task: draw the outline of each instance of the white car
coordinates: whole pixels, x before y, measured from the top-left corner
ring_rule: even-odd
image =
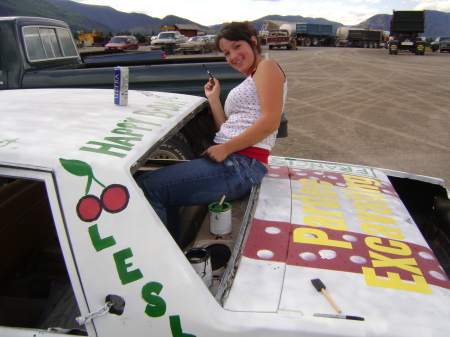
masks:
[[[167,31],[163,32],[160,32],[156,38],[151,41],[151,50],[160,50],[164,51],[167,43],[174,44],[174,49],[178,49],[180,44],[180,43],[184,42],[184,37],[177,31]]]
[[[448,193],[440,179],[365,166],[285,157],[270,157],[268,175],[244,198],[230,201],[232,216],[231,233],[211,234],[208,205],[185,206],[180,213],[181,238],[176,243],[151,207],[135,180],[143,172],[177,164],[177,160],[149,160],[161,144],[190,128],[197,129],[212,122],[207,100],[203,97],[147,91],[128,91],[128,105],[114,105],[113,89],[27,89],[0,91],[0,174],[2,185],[0,189],[0,290],[1,336],[56,336],[79,335],[98,337],[201,336],[283,337],[288,336],[450,336],[450,295],[448,237]],[[204,146],[193,150],[198,156],[211,142],[199,133]],[[206,253],[188,259],[193,250]],[[193,141],[186,136],[181,143],[188,145]]]

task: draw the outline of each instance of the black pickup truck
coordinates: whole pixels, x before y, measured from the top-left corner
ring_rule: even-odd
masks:
[[[54,19],[34,17],[0,17],[0,90],[11,89],[54,88],[78,88],[113,89],[114,67],[120,66],[129,68],[129,90],[146,90],[204,96],[204,85],[209,78],[204,65],[221,83],[223,102],[230,90],[244,80],[244,75],[230,67],[223,56],[188,58],[154,58],[154,53],[143,52],[132,57],[127,53],[120,55],[91,55],[87,53],[83,56],[78,51],[67,23]],[[192,152],[180,150],[190,135],[177,135],[167,143],[153,156],[168,159],[193,159]],[[287,137],[287,119],[283,113],[278,137]]]
[[[93,62],[84,62],[77,50],[68,25],[64,22],[52,19],[32,17],[0,17],[0,89],[37,88],[113,88],[114,66],[128,66],[130,73],[130,89],[141,90],[152,90],[204,96],[203,87],[208,76],[203,66],[204,62],[212,74],[220,80],[225,97],[232,88],[243,80],[244,76],[230,67],[222,57],[155,59],[140,59],[136,61],[118,57],[112,60],[106,56]]]

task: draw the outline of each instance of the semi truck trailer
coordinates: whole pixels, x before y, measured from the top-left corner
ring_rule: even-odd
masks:
[[[425,31],[425,11],[395,11],[394,9],[390,25],[390,35],[392,39],[389,43],[389,54],[398,54],[398,50],[404,50],[412,52],[416,55],[425,55],[425,42],[418,36]]]

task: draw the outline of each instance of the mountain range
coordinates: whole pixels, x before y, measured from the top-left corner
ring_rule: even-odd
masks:
[[[172,26],[176,24],[195,24],[207,34],[215,34],[223,24],[211,26],[205,26],[187,19],[171,15],[165,17],[161,19],[138,13],[127,13],[118,11],[111,7],[107,6],[88,5],[69,0],[1,0],[0,5],[0,16],[37,16],[57,19],[67,22],[74,33],[78,31],[90,32],[95,29],[105,33],[129,32],[133,34],[153,35],[159,32],[162,26]],[[426,10],[426,28],[423,36],[432,37],[445,35],[450,36],[450,13],[430,10]],[[322,18],[310,18],[297,15],[288,16],[270,15],[250,22],[259,30],[265,20],[278,20],[324,24],[332,24],[335,30],[343,24]],[[378,14],[352,27],[361,28],[380,29],[389,31],[391,14]]]

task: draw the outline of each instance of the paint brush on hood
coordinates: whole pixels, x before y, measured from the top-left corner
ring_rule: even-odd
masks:
[[[314,286],[318,292],[322,292],[335,309],[338,313],[341,313],[341,310],[336,304],[333,300],[328,294],[325,289],[326,289],[325,285],[323,283],[320,279],[316,278],[318,279],[311,279],[311,281]]]

